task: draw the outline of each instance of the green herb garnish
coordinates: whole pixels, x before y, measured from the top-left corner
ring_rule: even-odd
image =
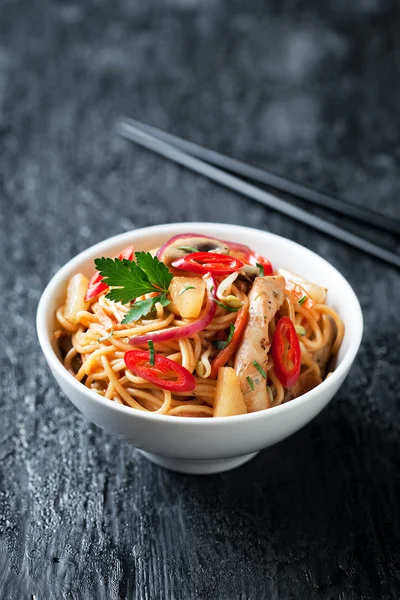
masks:
[[[264,266],[259,263],[256,263],[256,266],[259,268],[259,272],[260,270],[259,276],[263,277],[264,275]]]
[[[127,324],[136,321],[145,316],[153,310],[155,306],[155,304],[159,302],[163,307],[167,306],[170,302],[165,293],[158,296],[141,301],[135,302],[132,307],[127,313],[121,322],[123,324]]]
[[[125,304],[130,302],[139,296],[156,291],[167,293],[173,276],[165,265],[149,253],[143,252],[136,252],[136,263],[125,259],[98,258],[94,261],[97,269],[100,273],[105,283],[113,288],[108,293],[106,297],[114,301],[120,301]]]
[[[149,362],[150,366],[154,366],[155,364],[155,355],[154,344],[152,340],[149,340],[148,343],[150,355]]]
[[[157,257],[152,255],[148,252],[136,252],[136,264],[141,270],[145,272],[151,284],[161,289],[162,291],[167,292],[170,284],[173,278],[172,274],[163,262],[159,261]],[[135,264],[130,261],[130,264]]]
[[[261,366],[256,360],[253,360],[252,363],[256,368],[265,380],[267,377],[267,375],[265,371]]]
[[[220,340],[218,341],[213,342],[216,347],[220,350],[222,350],[228,346],[228,345],[231,341],[235,331],[235,327],[231,322],[230,325],[230,329],[229,334],[227,340],[223,341]]]
[[[252,392],[253,390],[254,392],[254,386],[253,381],[250,376],[246,376],[248,377],[246,378],[248,382]]]
[[[113,331],[112,329],[111,332],[107,335],[104,336],[100,338],[98,338],[98,342],[102,342],[107,340],[111,338],[112,337],[114,332]]]
[[[226,305],[222,303],[215,298],[214,297],[214,301],[222,308],[228,311],[229,312],[236,312],[240,309],[238,308],[234,308]]]
[[[199,252],[198,249],[191,246],[182,246],[177,249],[184,251],[185,252],[193,253],[197,253]]]
[[[302,306],[306,301],[308,297],[309,296],[305,295],[299,300],[299,305]]]
[[[197,289],[193,286],[186,286],[179,294],[178,296],[180,296],[187,291],[191,289]]]

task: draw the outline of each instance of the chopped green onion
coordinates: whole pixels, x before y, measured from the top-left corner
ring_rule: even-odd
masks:
[[[295,325],[295,329],[298,334],[302,336],[305,336],[306,332],[305,328],[303,326],[299,325]]]
[[[253,360],[252,363],[256,368],[265,380],[267,377],[267,375],[265,371],[261,366],[256,360]]]
[[[256,263],[256,266],[259,268],[259,272],[260,270],[259,276],[263,277],[264,275],[264,266],[259,263]]]
[[[227,347],[227,346],[230,342],[231,341],[235,331],[235,327],[231,322],[230,325],[230,329],[228,337],[226,341],[215,341],[214,344],[219,350],[222,350]]]
[[[155,364],[155,355],[154,344],[152,340],[149,340],[148,343],[150,355],[149,364],[152,366],[156,365]]]
[[[107,335],[104,336],[100,338],[98,338],[98,342],[102,342],[107,340],[111,338],[112,337],[114,332],[113,331],[112,329],[111,332]]]
[[[234,308],[224,304],[219,301],[215,298],[214,297],[214,301],[222,308],[228,311],[229,312],[236,312],[240,309],[238,308]]]
[[[246,376],[248,377],[246,378],[248,382],[252,392],[253,390],[254,392],[254,386],[253,381],[250,376]]]
[[[274,401],[273,393],[271,388],[268,384],[267,386],[267,390],[269,398],[271,403]]]
[[[186,286],[179,294],[178,296],[180,296],[187,291],[191,289],[197,289],[193,286]]]
[[[299,301],[300,306],[301,306],[305,303],[308,298],[307,294],[306,296],[305,294]]]
[[[198,249],[191,246],[183,246],[178,248],[178,249],[184,251],[184,252],[195,253],[199,252],[199,250]]]

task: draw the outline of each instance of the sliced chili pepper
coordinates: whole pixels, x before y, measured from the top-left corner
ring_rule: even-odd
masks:
[[[215,276],[224,275],[228,275],[243,268],[244,262],[239,259],[229,255],[207,252],[196,252],[185,256],[172,262],[172,266],[179,269],[190,272],[203,274],[210,273]]]
[[[154,365],[150,364],[151,357],[149,351],[129,350],[124,355],[124,360],[128,369],[137,376],[142,378],[164,389],[174,392],[183,392],[194,391],[196,384],[195,377],[184,367],[167,358],[157,354],[154,355]],[[177,379],[169,379],[164,376],[175,375]]]
[[[246,264],[249,264],[255,266],[261,265],[263,267],[265,276],[273,275],[273,268],[271,262],[265,258],[261,255],[251,250],[246,246],[239,245],[232,247],[232,256],[233,256],[241,260]]]
[[[287,317],[282,317],[278,322],[274,334],[272,344],[272,353],[275,372],[279,380],[285,388],[290,388],[295,384],[300,374],[301,366],[301,351],[296,331],[292,321]]]
[[[92,277],[89,282],[87,291],[85,297],[85,302],[87,302],[95,297],[108,288],[108,286],[102,281],[102,277],[97,270]],[[134,251],[133,246],[129,246],[119,253],[115,258],[122,260],[124,259],[132,261],[133,259]]]
[[[115,257],[116,259],[125,260],[123,259],[132,261],[133,260],[134,250],[133,246],[129,246],[122,251]]]
[[[271,262],[263,257],[263,256],[255,252],[252,252],[249,258],[249,263],[255,266],[260,265],[263,267],[264,271],[264,276],[269,276],[273,274],[273,268]]]
[[[300,305],[307,309],[311,309],[315,304],[313,300],[307,293],[302,286],[287,279],[286,281],[285,288],[299,301],[301,301]]]
[[[108,288],[106,284],[102,282],[102,277],[99,272],[96,272],[92,277],[89,282],[87,290],[85,297],[85,302],[87,302],[95,297]]]
[[[210,379],[216,379],[218,375],[218,369],[226,364],[234,354],[241,340],[248,321],[248,310],[247,306],[243,306],[238,312],[235,322],[235,330],[229,344],[222,350],[221,350],[213,360],[211,364],[211,368]]]

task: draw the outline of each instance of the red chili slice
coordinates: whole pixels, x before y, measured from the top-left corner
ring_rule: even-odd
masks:
[[[92,299],[105,290],[109,287],[102,281],[102,277],[97,270],[92,277],[89,282],[87,291],[85,297],[85,303]],[[115,258],[122,260],[124,259],[129,260],[133,260],[134,251],[133,246],[129,246],[119,253]]]
[[[263,267],[265,276],[272,275],[274,270],[270,261],[264,258],[263,256],[252,250],[247,246],[238,243],[226,242],[230,247],[233,256],[241,260],[246,264],[249,264],[255,266],[260,265]]]
[[[315,303],[305,290],[300,285],[293,282],[289,280],[286,280],[285,288],[297,299],[304,308],[309,309],[313,307]]]
[[[255,252],[252,252],[249,258],[249,263],[255,266],[260,265],[263,267],[265,276],[268,276],[273,274],[273,268],[271,262],[263,257],[263,256]]]
[[[245,263],[239,259],[229,255],[207,252],[196,252],[185,256],[172,262],[173,267],[189,272],[203,274],[210,273],[215,276],[224,275],[228,275],[243,268]]]
[[[249,313],[247,306],[243,306],[238,312],[235,322],[235,329],[231,341],[224,349],[220,351],[211,363],[212,370],[211,368],[210,378],[213,379],[218,377],[218,372],[219,368],[225,366],[235,352],[241,340],[248,321]]]
[[[128,369],[135,375],[144,379],[162,388],[174,392],[183,392],[194,391],[196,384],[195,377],[184,367],[161,355],[155,354],[154,359],[154,365],[150,365],[150,352],[146,351],[131,350],[126,352],[124,356],[125,363]],[[175,375],[178,379],[166,379],[164,375]]]
[[[301,351],[296,331],[292,321],[287,317],[282,317],[278,322],[274,334],[272,344],[272,353],[274,364],[275,372],[282,385],[287,388],[294,386],[300,374],[301,366]]]
[[[85,297],[85,302],[87,302],[95,297],[108,288],[106,284],[102,282],[102,278],[99,272],[96,272],[92,277],[89,282],[87,290]]]

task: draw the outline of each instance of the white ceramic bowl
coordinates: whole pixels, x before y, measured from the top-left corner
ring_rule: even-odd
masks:
[[[92,422],[133,445],[148,458],[159,465],[177,471],[199,474],[215,473],[234,468],[248,461],[261,450],[286,438],[304,426],[324,408],[341,386],[350,369],[361,342],[363,323],[360,305],[350,285],[335,268],[318,255],[290,240],[258,230],[232,225],[201,223],[181,223],[148,227],[116,236],[89,248],[67,263],[51,280],[42,295],[37,311],[37,332],[43,352],[54,376],[67,397]],[[58,305],[63,301],[68,281],[73,274],[81,272],[90,277],[93,272],[93,258],[101,256],[114,256],[127,245],[133,243],[136,249],[147,250],[159,246],[171,236],[185,232],[196,232],[218,238],[241,242],[269,258],[275,266],[287,268],[328,288],[328,302],[341,316],[345,324],[345,337],[339,353],[337,368],[329,378],[313,390],[290,402],[268,410],[239,416],[208,419],[165,416],[135,410],[102,398],[74,379],[62,365],[52,333],[56,327],[55,312]]]

